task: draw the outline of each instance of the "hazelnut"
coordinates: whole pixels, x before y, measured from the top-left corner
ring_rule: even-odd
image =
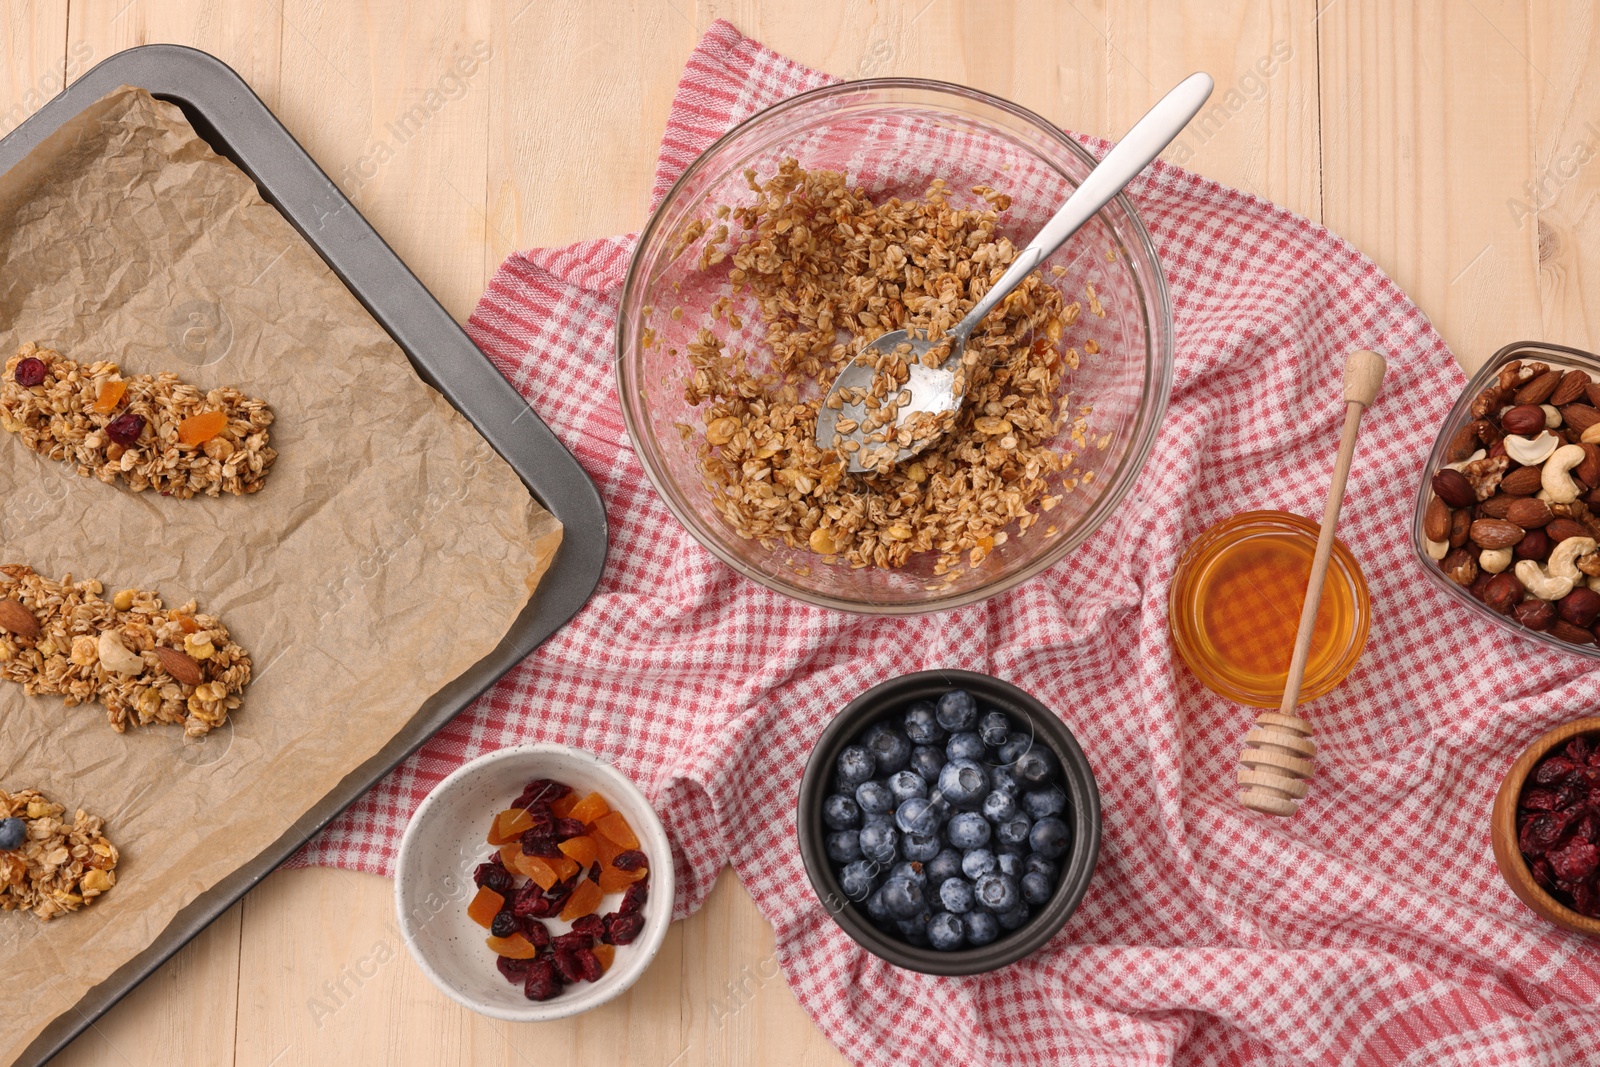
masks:
[[[1514,548],[1514,552],[1517,558],[1541,561],[1548,556],[1551,546],[1549,535],[1541,528],[1527,530],[1522,540],[1518,542]]]
[[[1465,544],[1469,536],[1473,522],[1470,509],[1463,509],[1454,512],[1451,517],[1451,525],[1448,537],[1448,541],[1452,548],[1460,548]]]
[[[1469,507],[1477,503],[1477,496],[1472,486],[1461,472],[1446,467],[1434,474],[1431,484],[1434,492],[1452,507],[1461,508]]]
[[[1567,539],[1577,537],[1589,537],[1588,528],[1581,522],[1571,518],[1555,518],[1545,526],[1545,532],[1552,542],[1558,543]]]
[[[1539,631],[1548,630],[1556,620],[1556,609],[1552,603],[1534,598],[1514,606],[1512,613],[1517,622],[1529,629]]]
[[[1523,599],[1526,592],[1522,583],[1511,571],[1495,575],[1486,585],[1483,598],[1486,606],[1501,614],[1509,614]]]
[[[1546,428],[1546,418],[1542,408],[1534,404],[1522,404],[1509,409],[1501,418],[1501,426],[1506,433],[1528,436],[1533,436]]]
[[[1474,555],[1463,548],[1455,548],[1444,557],[1440,564],[1442,570],[1451,580],[1464,587],[1471,586],[1480,573]]]
[[[1600,615],[1600,594],[1581,585],[1556,603],[1557,609],[1562,619],[1574,625],[1586,628],[1592,626]]]

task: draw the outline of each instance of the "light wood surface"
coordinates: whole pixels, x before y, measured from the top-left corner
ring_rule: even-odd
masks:
[[[1013,99],[1068,127],[1114,137],[1182,76],[1202,68],[1218,81],[1212,104],[1166,158],[1320,220],[1371,256],[1419,303],[1469,368],[1510,340],[1534,338],[1595,348],[1600,294],[1585,272],[1600,269],[1600,81],[1588,77],[1600,56],[1591,4],[1458,0],[1397,4],[1384,0],[1044,0],[1032,1],[677,0],[576,3],[548,0],[0,0],[0,132],[10,128],[69,78],[127,46],[165,40],[218,54],[243,75],[452,313],[464,320],[497,263],[512,249],[638,229],[645,219],[656,149],[681,66],[703,29],[720,16],[784,53],[842,76],[917,75],[963,82]],[[276,873],[61,1056],[61,1064],[225,1064],[840,1063],[776,975],[770,930],[727,873],[702,912],[675,927],[658,962],[630,995],[595,1015],[535,1028],[492,1023],[458,1009],[429,986],[393,941],[387,880],[325,869]],[[399,135],[393,130],[475,45],[488,51],[463,90]]]

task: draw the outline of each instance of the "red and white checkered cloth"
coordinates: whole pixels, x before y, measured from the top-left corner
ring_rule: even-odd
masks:
[[[1472,617],[1426,584],[1407,546],[1412,496],[1430,440],[1464,379],[1439,335],[1376,266],[1322,226],[1160,162],[1129,190],[1158,247],[1173,295],[1178,355],[1172,405],[1139,487],[1099,533],[1054,570],[978,606],[921,618],[878,620],[805,607],[739,577],[698,546],[657,499],[625,437],[612,376],[612,321],[632,237],[515,254],[501,267],[469,324],[471,335],[577,456],[605,496],[613,539],[605,579],[584,611],[307,847],[302,860],[387,873],[407,817],[434,783],[468,758],[517,741],[557,740],[604,753],[655,798],[674,840],[682,917],[701,905],[721,865],[729,861],[777,931],[778,960],[800,1000],[835,1044],[857,1063],[1084,1064],[1569,1064],[1600,1061],[1600,951],[1534,918],[1502,884],[1490,852],[1487,818],[1500,775],[1532,735],[1595,706],[1587,661],[1533,647]],[[935,667],[973,668],[1012,680],[1058,711],[1085,748],[1104,796],[1104,849],[1085,902],[1047,949],[995,974],[954,980],[898,971],[857,948],[832,922],[806,883],[792,829],[798,778],[812,743],[836,709],[867,687],[901,673]],[[1374,615],[1365,657],[1344,687],[1313,705],[1321,756],[1309,800],[1292,821],[1249,814],[1234,800],[1237,753],[1253,712],[1208,693],[1173,656],[1167,632],[1167,589],[1180,550],[1213,521],[1255,507],[1319,516],[1341,424],[1340,379],[1345,353],[1360,346],[1384,351],[1391,369],[1357,451],[1340,532],[1369,576]],[[691,57],[671,112],[655,186],[656,198],[712,138],[764,106],[829,81],[716,23]]]

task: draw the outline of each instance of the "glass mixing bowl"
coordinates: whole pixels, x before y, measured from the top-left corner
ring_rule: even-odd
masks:
[[[719,139],[689,167],[665,196],[638,240],[621,296],[616,328],[620,398],[629,436],[648,476],[672,512],[705,547],[740,573],[774,590],[816,605],[872,614],[907,614],[957,607],[995,594],[1045,570],[1087,539],[1127,494],[1148,456],[1169,398],[1172,375],[1172,319],[1168,293],[1149,235],[1126,197],[1118,196],[1043,265],[1043,278],[1083,310],[1060,344],[1083,353],[1080,367],[1062,379],[1073,412],[1088,406],[1088,449],[1075,448],[1065,428],[1050,444],[1081,453],[1072,472],[1055,477],[1060,503],[1024,532],[1010,526],[1006,538],[975,566],[962,565],[953,582],[934,574],[935,552],[923,553],[898,570],[830,564],[803,545],[764,545],[740,537],[713,505],[714,493],[701,472],[695,439],[679,427],[703,427],[700,411],[685,402],[686,345],[704,325],[761,366],[760,316],[753,297],[731,293],[731,257],[703,267],[701,254],[719,226],[738,227],[717,208],[754,203],[746,171],[765,181],[791,156],[804,168],[841,170],[873,199],[921,197],[935,178],[944,178],[958,207],[985,206],[971,188],[986,185],[1013,198],[997,229],[1019,247],[1027,243],[1098,161],[1046,120],[1009,102],[960,86],[919,79],[876,79],[832,85],[796,96],[755,115]],[[732,316],[713,315],[713,304],[731,298]],[[1080,479],[1069,491],[1060,482],[1069,476]]]

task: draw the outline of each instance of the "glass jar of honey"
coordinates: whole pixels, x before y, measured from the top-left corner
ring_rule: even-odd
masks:
[[[1170,589],[1169,624],[1174,646],[1202,685],[1229,699],[1256,707],[1276,707],[1281,702],[1319,531],[1318,524],[1296,515],[1273,510],[1239,514],[1209,528],[1186,549],[1179,561]],[[1335,540],[1300,696],[1302,703],[1329,693],[1352,671],[1364,647],[1370,622],[1369,588],[1355,559],[1343,542]]]

